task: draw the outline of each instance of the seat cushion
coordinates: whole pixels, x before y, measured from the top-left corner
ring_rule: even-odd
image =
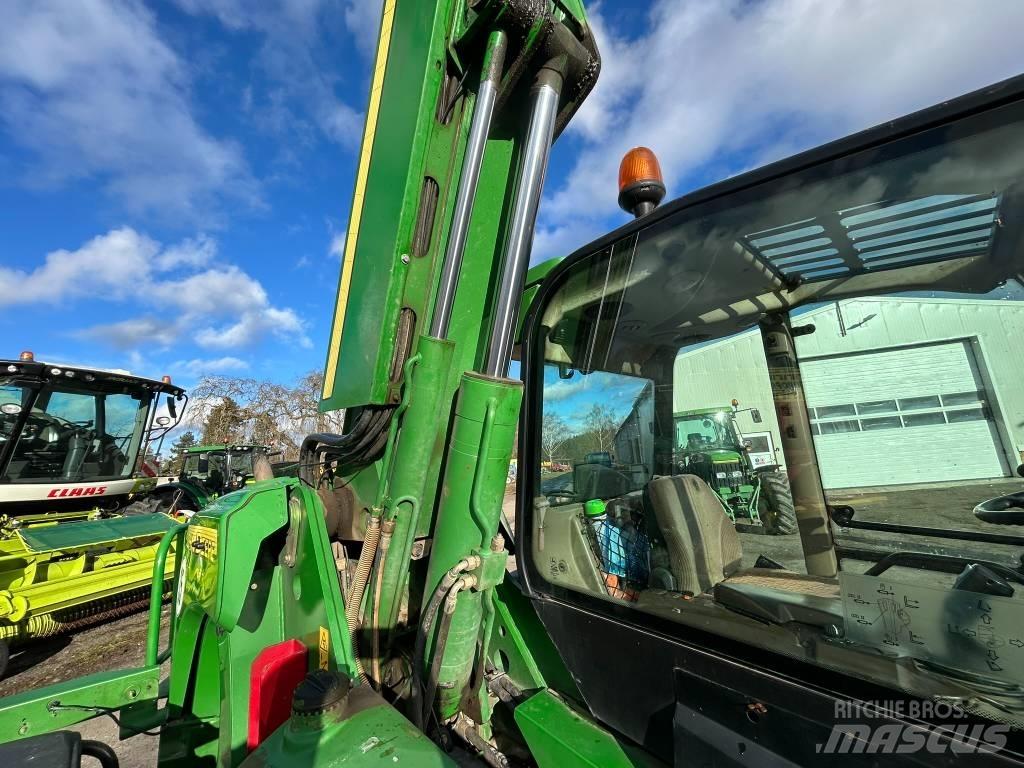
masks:
[[[732,575],[728,579],[729,585],[744,585],[776,589],[792,593],[825,597],[839,597],[839,587],[837,579],[800,574],[785,570],[773,569],[753,568]]]

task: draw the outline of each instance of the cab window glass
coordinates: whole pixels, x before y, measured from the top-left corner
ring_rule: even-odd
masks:
[[[761,191],[680,211],[572,265],[557,277],[535,323],[530,380],[540,400],[528,549],[533,568],[550,589],[579,593],[642,621],[647,613],[925,696],[958,696],[979,714],[1022,726],[1015,694],[1024,668],[1024,577],[1020,568],[1024,494],[1024,229],[1018,223],[1024,216],[1024,113],[1018,108],[924,135],[825,170],[816,169]]]
[[[89,480],[103,476],[95,429],[96,419],[96,400],[94,395],[65,391],[46,391],[37,396],[17,441],[7,469],[7,478],[13,482],[32,482],[41,479],[49,479],[71,482]]]
[[[0,384],[0,451],[3,451],[7,444],[12,439],[22,412],[24,403],[28,393],[24,388],[13,384]]]

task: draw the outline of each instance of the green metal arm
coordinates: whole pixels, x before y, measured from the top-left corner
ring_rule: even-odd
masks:
[[[99,673],[0,699],[0,743],[62,729],[107,713],[116,711],[130,704],[156,700],[159,695],[159,668],[154,666]]]
[[[167,558],[171,546],[177,539],[178,543],[176,550],[181,555],[184,534],[188,527],[187,522],[173,527],[161,539],[154,560],[154,567],[151,588],[146,647],[146,666],[155,666],[167,659],[170,654],[173,641],[174,624],[173,615],[180,574],[179,570],[176,566],[172,584],[172,618],[169,625],[169,637],[168,648],[159,653],[160,619]]]

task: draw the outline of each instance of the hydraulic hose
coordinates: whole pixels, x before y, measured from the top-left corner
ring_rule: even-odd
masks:
[[[423,731],[423,710],[419,700],[421,691],[423,662],[427,637],[431,634],[438,610],[462,572],[479,567],[481,561],[478,556],[472,555],[462,559],[446,573],[432,595],[420,619],[415,646],[412,671],[413,679],[410,696],[410,713],[416,726]]]
[[[383,448],[387,440],[387,430],[394,408],[390,406],[367,406],[360,411],[349,431],[343,434],[323,433],[316,433],[306,436],[301,444],[298,469],[300,478],[311,486],[316,487],[314,467],[319,454],[325,454],[342,464],[365,463],[375,458]]]
[[[388,553],[392,536],[396,527],[395,520],[389,520],[383,523],[379,547],[380,555],[377,564],[376,581],[374,591],[371,616],[372,646],[372,677],[377,686],[378,690],[382,687],[381,672],[379,618],[381,594],[384,568]]]
[[[427,724],[437,689],[438,679],[453,615],[457,605],[457,596],[461,590],[471,587],[477,581],[471,576],[466,576],[458,580],[453,586],[446,597],[434,649],[430,672],[428,676],[426,690],[422,705],[423,713],[420,719]]]
[[[375,558],[381,531],[381,521],[379,517],[371,517],[369,523],[364,540],[362,551],[359,558],[351,589],[346,606],[346,619],[349,627],[355,659],[355,664],[361,678],[364,682],[369,683],[361,664],[357,636],[359,628],[359,618],[361,605],[364,593]]]

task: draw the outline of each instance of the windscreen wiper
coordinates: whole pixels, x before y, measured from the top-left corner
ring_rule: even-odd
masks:
[[[997,544],[1020,547],[1024,545],[1024,537],[982,532],[887,523],[863,521],[854,519],[855,510],[850,505],[828,505],[829,515],[833,522],[842,528],[909,535]],[[1012,524],[1024,524],[1024,514],[1020,521]],[[974,513],[977,515],[977,506]]]

